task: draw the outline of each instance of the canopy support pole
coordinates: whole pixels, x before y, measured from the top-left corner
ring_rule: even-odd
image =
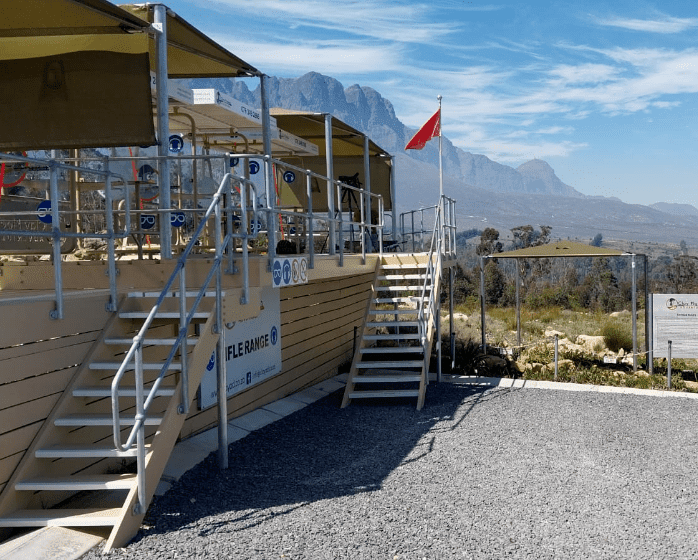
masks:
[[[633,371],[637,373],[637,301],[636,278],[636,263],[635,256],[634,253],[631,257],[632,279],[632,319],[633,353]]]
[[[521,347],[522,342],[521,331],[520,308],[520,279],[519,258],[515,259],[516,273],[515,279],[516,283],[516,314],[517,336],[517,346]]]
[[[156,75],[157,107],[158,139],[158,154],[160,158],[158,162],[159,194],[160,224],[160,253],[163,260],[172,258],[171,238],[172,232],[170,217],[171,198],[170,193],[170,169],[168,157],[169,137],[168,82],[167,31],[167,7],[162,4],[155,4],[153,8],[154,12],[153,26],[156,30],[155,49],[157,62]]]
[[[486,330],[485,307],[485,302],[484,261],[486,257],[482,256],[480,258],[480,289],[481,311],[481,345],[484,353],[486,353]]]

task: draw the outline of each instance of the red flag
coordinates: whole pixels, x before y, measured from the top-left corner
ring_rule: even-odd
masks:
[[[440,107],[436,112],[419,130],[406,145],[405,150],[412,149],[421,150],[429,140],[440,135]]]

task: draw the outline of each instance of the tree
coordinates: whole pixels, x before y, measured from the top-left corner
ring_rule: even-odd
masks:
[[[489,258],[484,269],[484,277],[485,297],[487,304],[496,305],[500,300],[504,293],[506,283],[505,282],[504,276],[497,263],[490,259]]]
[[[591,242],[590,245],[596,247],[601,247],[603,237],[601,233],[597,233],[596,235]]]
[[[502,252],[503,246],[499,239],[499,231],[493,228],[486,228],[482,233],[480,240],[480,242],[476,248],[476,254],[482,256]]]
[[[687,255],[688,253],[688,249],[685,240],[681,240],[680,244],[679,245],[681,252],[682,255]]]

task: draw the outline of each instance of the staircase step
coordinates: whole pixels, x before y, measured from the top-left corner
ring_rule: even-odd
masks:
[[[380,304],[395,303],[402,303],[413,304],[418,303],[422,296],[409,296],[407,297],[401,297],[379,298],[374,298],[372,302]]]
[[[419,327],[419,321],[376,321],[374,322],[366,322],[366,328],[389,328],[412,327]]]
[[[358,383],[396,383],[417,382],[421,382],[421,375],[383,375],[367,376],[354,376],[351,382]]]
[[[419,309],[407,309],[387,310],[383,310],[373,309],[369,311],[369,315],[413,315],[418,313]]]
[[[154,346],[158,345],[169,346],[173,346],[177,339],[175,338],[159,338],[155,339],[143,339],[143,346]],[[133,344],[133,338],[108,338],[103,341],[108,345],[124,345],[129,346]],[[187,345],[195,345],[198,341],[198,337],[189,337],[185,339]]]
[[[93,386],[91,387],[82,387],[74,389],[72,393],[74,397],[111,397],[111,386]],[[120,397],[136,397],[136,389],[132,386],[125,386],[120,388],[118,393]],[[171,386],[162,386],[158,388],[157,395],[164,397],[170,397],[174,395],[176,389]],[[143,393],[147,396],[150,392],[150,388],[146,387]]]
[[[408,347],[400,346],[394,347],[381,347],[361,348],[360,351],[361,354],[392,354],[401,353],[423,353],[424,351],[423,346],[412,346]]]
[[[119,317],[123,319],[146,319],[150,315],[150,311],[123,311],[119,313]],[[155,313],[154,319],[180,320],[180,312],[172,312],[163,311]],[[192,315],[192,319],[207,320],[210,315],[210,312],[196,312]]]
[[[121,366],[123,362],[91,362],[89,365],[89,369],[94,370],[118,370]],[[153,370],[157,371],[162,369],[163,363],[143,363],[143,370]],[[172,362],[166,370],[181,371],[181,364]],[[127,371],[134,370],[135,364],[132,363],[127,366]]]
[[[381,269],[386,270],[416,269],[426,269],[429,263],[411,263],[391,264],[383,263],[381,265]]]
[[[44,448],[35,450],[35,457],[40,458],[94,458],[117,457],[135,457],[137,452],[136,446],[127,451],[123,452],[118,450],[112,446],[98,445],[87,446],[83,445],[55,445]]]
[[[423,280],[427,278],[427,275],[421,274],[398,274],[394,275],[390,275],[378,276],[378,281],[385,281],[408,280]]]
[[[422,337],[417,333],[398,333],[400,334],[372,335],[368,335],[364,334],[362,338],[365,340],[396,340],[400,339],[405,340],[418,340]]]
[[[398,397],[419,397],[419,390],[415,389],[416,390],[393,390],[359,391],[354,391],[349,394],[349,399],[364,398],[375,398]]]
[[[129,298],[159,298],[162,292],[149,291],[141,292],[136,291],[127,293]],[[180,298],[180,291],[172,291],[165,294],[165,298]],[[185,291],[185,297],[190,298],[198,297],[199,293],[198,291]],[[203,297],[216,297],[216,292],[214,291],[206,291]],[[220,294],[225,295],[224,290]]]
[[[117,524],[121,515],[121,508],[102,509],[98,508],[88,509],[52,509],[30,510],[18,510],[7,516],[0,518],[0,527],[36,527],[59,526],[67,527],[112,526]]]
[[[54,421],[54,425],[66,427],[89,426],[112,426],[113,420],[112,415],[75,414],[58,418]],[[146,417],[145,425],[160,425],[162,422],[162,416]],[[120,425],[124,426],[135,425],[135,417],[120,417]]]
[[[129,490],[136,484],[137,480],[136,475],[132,474],[125,475],[78,475],[62,478],[38,477],[40,478],[29,479],[15,484],[15,489],[21,491],[76,491],[103,490]]]
[[[397,286],[391,285],[389,286],[379,286],[375,288],[377,292],[378,291],[400,292],[403,291],[419,291],[420,295],[424,285],[413,285]],[[431,285],[427,285],[426,290],[427,295],[431,289]],[[418,295],[414,297],[419,297]]]
[[[382,361],[360,362],[356,364],[356,369],[371,369],[404,368],[421,368],[424,364],[423,359],[418,361]]]

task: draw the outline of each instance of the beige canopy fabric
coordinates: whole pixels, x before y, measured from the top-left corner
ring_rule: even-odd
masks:
[[[170,10],[167,10],[168,67],[168,77],[172,79],[182,78],[258,76],[260,72],[255,68],[228,51]],[[137,17],[152,23],[154,18],[154,10],[152,5],[125,4],[120,7]],[[151,43],[151,66],[155,68],[154,47]]]
[[[155,143],[150,94],[147,29],[148,23],[104,0],[23,0],[19,2],[4,2],[0,26],[0,151],[130,145],[150,145]]]
[[[628,253],[610,249],[592,246],[577,242],[567,241],[559,241],[542,245],[529,247],[517,250],[488,255],[488,258],[543,258],[566,257],[608,257],[628,255]]]
[[[279,128],[285,130],[318,146],[318,156],[294,156],[282,159],[292,164],[312,171],[320,175],[327,175],[326,161],[325,114],[271,108],[270,113],[275,118]],[[364,134],[333,116],[332,121],[332,141],[334,179],[354,176],[357,172],[362,188],[366,186],[364,167]],[[369,139],[370,181],[370,193],[382,195],[385,211],[392,210],[393,204],[391,193],[391,156]],[[281,190],[280,195],[282,200],[298,200],[305,208],[307,204],[306,185],[299,180],[289,185],[281,179]],[[328,212],[327,183],[312,179],[313,210],[317,212]],[[358,196],[353,197],[347,192],[342,207],[344,211],[357,210]],[[287,196],[283,196],[286,190],[293,191]],[[374,201],[372,208],[377,211],[377,205]]]

